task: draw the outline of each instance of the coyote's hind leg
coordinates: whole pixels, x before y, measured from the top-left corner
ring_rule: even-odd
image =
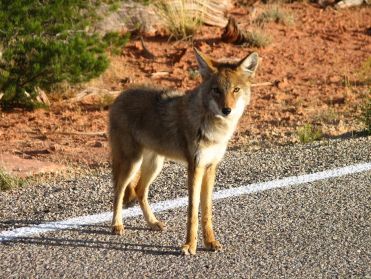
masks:
[[[122,235],[124,229],[122,219],[122,211],[123,201],[125,189],[130,182],[133,178],[139,169],[141,164],[141,158],[136,160],[121,160],[118,162],[113,159],[113,172],[114,194],[113,214],[112,227],[112,233],[118,235]]]
[[[148,193],[150,185],[158,175],[163,167],[164,157],[150,151],[145,151],[143,155],[143,160],[140,171],[141,175],[137,186],[135,189],[138,201],[143,212],[144,217],[146,221],[151,228],[155,230],[164,230],[165,224],[157,219],[153,213],[149,205],[148,198]]]

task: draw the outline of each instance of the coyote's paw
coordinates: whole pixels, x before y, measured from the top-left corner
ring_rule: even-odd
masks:
[[[196,246],[195,246],[188,244],[184,244],[181,248],[181,253],[184,255],[195,255],[196,253]]]
[[[150,222],[149,227],[153,230],[158,231],[162,231],[166,230],[166,227],[165,223],[164,223],[160,221],[155,221],[157,222],[151,223]]]
[[[207,242],[206,241],[205,246],[208,250],[215,251],[220,251],[222,250],[222,246],[219,241],[215,240],[213,241]]]
[[[115,235],[123,235],[124,231],[124,227],[121,223],[121,225],[113,225],[112,228],[112,233]]]

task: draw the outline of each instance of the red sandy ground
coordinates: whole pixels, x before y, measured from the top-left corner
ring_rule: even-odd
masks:
[[[326,137],[337,137],[363,128],[359,122],[360,107],[366,95],[371,93],[366,84],[361,84],[358,73],[371,52],[371,37],[366,30],[371,27],[371,8],[366,6],[339,11],[331,9],[324,9],[308,4],[297,3],[284,5],[284,8],[295,16],[295,23],[291,27],[271,22],[263,27],[273,38],[272,44],[264,49],[255,49],[243,46],[236,46],[221,42],[220,37],[222,29],[203,26],[195,38],[194,44],[211,57],[218,58],[241,58],[252,51],[258,51],[263,60],[257,73],[256,82],[280,80],[279,87],[253,87],[253,100],[242,118],[238,131],[231,142],[231,146],[247,148],[276,144],[286,144],[299,141],[295,129],[307,123],[312,123],[321,128]],[[95,167],[109,162],[109,150],[107,137],[103,135],[68,134],[78,132],[99,132],[107,130],[107,109],[103,109],[104,101],[95,104],[85,105],[60,98],[52,104],[49,110],[0,112],[0,153],[10,153],[25,158],[36,159],[66,164],[77,163]],[[138,40],[132,40],[123,50],[121,56],[112,57],[111,66],[102,77],[85,85],[110,90],[122,90],[135,83],[155,84],[158,86],[188,89],[195,87],[200,81],[199,77],[192,76],[191,71],[197,69],[190,41],[168,41],[168,38],[151,37],[145,39],[147,48],[157,57],[154,61],[143,57],[141,45]],[[233,12],[243,30],[251,28],[247,13],[242,7]],[[169,76],[151,77],[151,73],[169,71]],[[66,89],[66,95],[73,89]],[[261,4],[260,9],[267,8]]]

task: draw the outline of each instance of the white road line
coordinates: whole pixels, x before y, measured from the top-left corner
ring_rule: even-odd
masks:
[[[280,188],[332,178],[363,172],[371,170],[371,162],[369,163],[363,163],[324,171],[315,173],[298,176],[293,176],[281,179],[265,182],[252,184],[240,187],[221,190],[213,194],[213,199],[215,200],[243,195],[273,189]],[[0,232],[0,242],[10,241],[20,237],[25,237],[53,231],[74,228],[85,225],[89,225],[106,222],[112,220],[112,212],[104,212],[104,213],[86,216],[72,218],[62,221],[50,222],[32,226],[18,228],[13,230],[5,231]],[[158,202],[152,205],[153,212],[159,212],[186,206],[188,202],[188,197],[177,198],[177,199]],[[123,210],[123,217],[125,218],[138,216],[142,214],[140,208],[137,206],[135,207]]]

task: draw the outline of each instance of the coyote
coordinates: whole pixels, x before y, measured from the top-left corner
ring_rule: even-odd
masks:
[[[198,50],[194,49],[200,72],[203,81],[199,86],[188,92],[182,92],[175,90],[165,90],[150,88],[142,88],[130,89],[119,95],[109,110],[109,127],[113,174],[114,192],[112,232],[118,235],[123,235],[122,210],[123,203],[134,200],[138,200],[146,221],[151,228],[157,230],[163,230],[166,226],[154,216],[148,202],[148,195],[149,187],[161,170],[165,158],[183,161],[187,164],[189,200],[186,242],[180,249],[184,255],[196,254],[198,225],[198,212],[200,201],[202,215],[201,220],[204,243],[209,250],[216,251],[221,250],[221,244],[216,240],[212,226],[212,193],[217,165],[223,157],[229,140],[234,132],[238,121],[243,113],[245,107],[250,101],[250,93],[251,81],[258,66],[259,58],[257,53],[253,53],[236,63],[217,62],[209,58]]]

